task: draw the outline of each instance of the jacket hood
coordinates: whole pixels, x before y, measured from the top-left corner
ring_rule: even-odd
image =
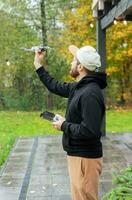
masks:
[[[86,76],[81,79],[77,84],[77,88],[82,87],[82,86],[87,84],[93,82],[97,83],[101,89],[104,89],[107,85],[107,81],[106,80],[107,76],[105,72],[93,72],[93,73]]]

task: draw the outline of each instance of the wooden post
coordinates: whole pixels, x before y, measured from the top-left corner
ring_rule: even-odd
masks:
[[[102,63],[101,71],[105,71],[106,65],[106,29],[103,29],[102,31],[101,24],[101,19],[102,18],[98,17],[96,26],[96,34],[97,46],[97,50],[99,53],[101,57],[101,65]],[[99,15],[101,15],[102,11],[101,14],[99,11]]]
[[[106,66],[106,29],[102,30],[101,25],[101,18],[102,12],[98,11],[98,18],[96,22],[97,23],[96,26],[96,34],[97,46],[97,50],[101,57],[101,66],[102,64],[100,71],[105,72]],[[106,136],[106,116],[104,116],[104,117],[101,130],[102,132],[102,136]],[[105,91],[103,91],[104,98],[105,100]]]

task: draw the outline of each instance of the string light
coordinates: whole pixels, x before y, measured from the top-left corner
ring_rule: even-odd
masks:
[[[89,26],[91,27],[89,28],[94,28],[94,24],[92,23],[91,22]]]
[[[125,20],[123,20],[123,24],[126,25],[127,25],[127,21]]]
[[[9,66],[10,66],[10,64],[9,60],[6,60],[6,65]]]
[[[115,18],[114,23],[114,25],[117,25],[117,20]]]
[[[122,46],[123,48],[127,48],[128,44],[126,42],[122,44]]]

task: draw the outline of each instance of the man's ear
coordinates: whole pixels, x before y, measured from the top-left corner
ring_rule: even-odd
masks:
[[[84,69],[83,65],[79,64],[78,66],[78,70],[81,71],[85,70]]]

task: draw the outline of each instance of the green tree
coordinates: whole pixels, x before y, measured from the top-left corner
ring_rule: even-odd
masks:
[[[58,4],[53,4],[53,2],[43,1],[32,3],[32,1],[22,1],[22,3],[15,0],[10,1],[6,0],[7,1],[3,1],[3,5],[1,9],[2,10],[0,19],[2,28],[0,32],[1,36],[1,48],[5,47],[4,48],[4,54],[5,55],[1,54],[1,93],[1,106],[5,105],[6,108],[25,109],[39,109],[46,104],[49,105],[49,100],[48,96],[49,94],[40,83],[36,75],[33,70],[32,66],[33,60],[33,56],[20,50],[20,47],[29,47],[34,45],[43,43],[45,44],[52,44],[53,49],[49,53],[48,57],[49,63],[49,71],[59,79],[62,70],[58,72],[52,68],[56,68],[56,67],[65,69],[66,63],[63,67],[61,63],[65,63],[63,58],[60,59],[60,56],[54,48],[56,48],[57,40],[57,29],[60,29],[56,21],[57,16],[56,15],[58,7]],[[54,97],[54,102],[53,100],[52,106],[59,105],[57,97]],[[11,64],[10,66],[5,66],[7,58]],[[54,37],[54,41],[50,39]],[[4,99],[5,104],[2,103]],[[6,32],[6,35],[3,33]],[[7,74],[9,75],[7,78]]]

